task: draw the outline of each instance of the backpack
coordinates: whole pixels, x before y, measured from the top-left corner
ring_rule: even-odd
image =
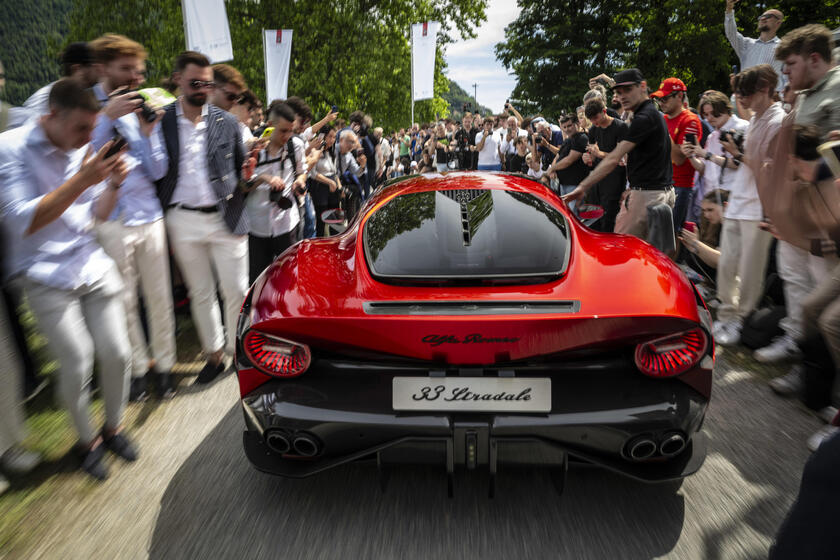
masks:
[[[741,343],[751,349],[757,349],[769,345],[775,337],[782,335],[784,332],[779,323],[787,314],[783,293],[781,278],[775,273],[771,273],[765,280],[764,291],[761,301],[766,303],[762,306],[756,308],[745,318],[741,333]]]

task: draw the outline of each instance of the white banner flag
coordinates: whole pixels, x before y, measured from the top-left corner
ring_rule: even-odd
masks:
[[[412,60],[413,100],[429,99],[434,97],[434,80],[436,45],[436,37],[440,26],[439,22],[433,21],[412,25],[411,29],[412,45]]]
[[[225,8],[224,0],[182,0],[182,3],[187,49],[199,52],[207,56],[212,63],[233,60],[232,42]]]
[[[277,99],[286,99],[287,95],[292,43],[292,30],[264,30],[264,48],[267,102]]]

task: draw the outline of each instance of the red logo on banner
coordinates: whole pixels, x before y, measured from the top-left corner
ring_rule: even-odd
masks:
[[[277,30],[276,33],[276,43],[282,43],[282,30]]]
[[[422,34],[423,36],[427,36],[428,32],[428,22],[424,22],[423,25],[423,29]]]

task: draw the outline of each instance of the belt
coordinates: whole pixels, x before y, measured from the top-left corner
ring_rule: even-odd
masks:
[[[629,187],[629,190],[650,191],[667,191],[673,188],[672,184],[664,187]]]
[[[174,204],[170,204],[167,208],[167,210],[175,208],[179,208],[185,210],[198,212],[205,213],[214,213],[219,211],[216,205],[207,206],[199,207],[193,207],[178,203]]]

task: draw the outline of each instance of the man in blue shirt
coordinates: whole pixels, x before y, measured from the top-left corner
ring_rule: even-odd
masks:
[[[50,93],[48,114],[0,136],[0,214],[10,257],[8,263],[11,276],[21,283],[51,351],[59,361],[58,395],[68,410],[79,437],[81,468],[100,481],[108,475],[102,460],[105,447],[129,462],[136,460],[137,452],[120,430],[127,395],[130,370],[130,352],[121,293],[122,283],[116,266],[97,243],[92,230],[94,218],[110,215],[128,168],[120,155],[104,157],[113,144],[109,141],[96,153],[89,144],[99,108],[94,95],[70,78],[56,81]],[[105,406],[105,423],[100,435],[93,429],[90,418],[88,388],[93,369],[94,351],[99,363],[100,386]]]
[[[174,395],[170,371],[176,359],[175,331],[168,249],[163,214],[154,183],[165,175],[167,158],[155,129],[163,111],[151,122],[126,103],[124,109],[114,102],[114,110],[101,111],[91,140],[95,149],[100,148],[117,133],[127,140],[128,150],[123,157],[130,171],[121,190],[114,210],[107,220],[97,227],[97,237],[104,250],[115,261],[126,287],[123,292],[129,338],[132,348],[132,378],[129,400],[137,401],[146,399],[147,372],[150,368],[150,357],[138,310],[138,283],[142,290],[148,323],[157,394],[163,398]],[[102,79],[94,88],[96,95],[106,99],[122,88],[134,90],[144,81],[146,51],[142,45],[124,36],[107,34],[89,43],[94,56],[101,67]]]

